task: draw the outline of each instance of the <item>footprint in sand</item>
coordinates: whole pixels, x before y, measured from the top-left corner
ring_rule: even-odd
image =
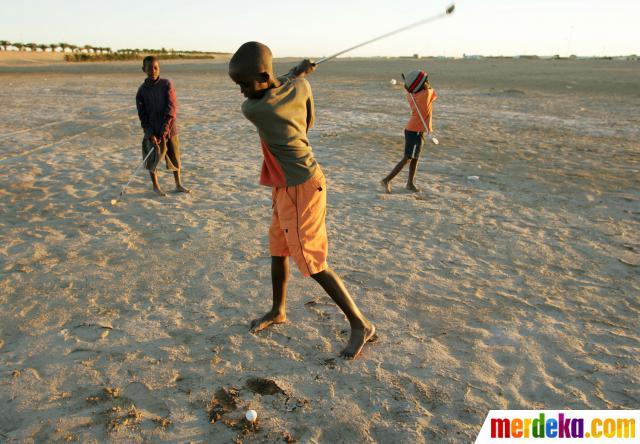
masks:
[[[143,416],[158,417],[165,418],[169,416],[170,411],[165,401],[156,393],[145,384],[138,382],[134,382],[127,385],[123,392],[123,396],[131,400],[137,408],[143,411]]]
[[[123,333],[116,329],[108,322],[101,322],[97,323],[89,322],[84,322],[75,326],[69,331],[65,330],[66,334],[64,335],[66,339],[73,337],[77,340],[85,342],[94,342],[107,339],[108,338],[114,339],[114,337],[121,337]]]

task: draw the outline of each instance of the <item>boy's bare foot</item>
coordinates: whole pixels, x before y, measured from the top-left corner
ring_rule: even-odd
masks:
[[[391,188],[390,182],[385,179],[384,179],[382,180],[381,181],[381,185],[385,188],[386,192],[386,193],[391,194],[392,191]]]
[[[185,188],[185,187],[180,184],[181,185],[176,185],[176,191],[179,192],[186,193],[190,193],[190,189]]]
[[[341,351],[340,356],[346,359],[353,359],[357,358],[366,343],[377,340],[376,328],[373,324],[369,324],[369,326],[359,329],[352,329],[348,345]]]
[[[256,333],[268,327],[273,324],[281,324],[286,322],[286,315],[282,313],[275,313],[271,311],[260,318],[255,319],[251,322],[250,331],[252,333]]]
[[[154,187],[153,191],[157,194],[161,196],[167,196],[167,195],[162,189],[158,187]]]
[[[409,191],[416,192],[420,192],[420,189],[418,188],[413,184],[407,184],[407,187],[406,187]]]

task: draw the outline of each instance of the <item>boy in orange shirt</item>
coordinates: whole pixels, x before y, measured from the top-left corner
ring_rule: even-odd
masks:
[[[439,143],[432,135],[432,109],[433,103],[437,98],[435,91],[430,87],[427,74],[421,70],[415,70],[403,76],[408,94],[407,98],[412,112],[411,117],[405,128],[405,152],[403,158],[381,182],[387,193],[391,193],[391,181],[410,161],[409,174],[406,189],[415,192],[421,191],[415,186],[415,175],[421,150],[425,137],[424,133],[427,132],[427,139],[435,144]]]
[[[340,355],[348,360],[357,357],[366,343],[376,339],[375,326],[361,313],[339,277],[327,264],[328,244],[325,222],[326,208],[326,183],[323,173],[315,159],[306,134],[314,119],[314,104],[310,84],[303,78],[316,67],[306,59],[286,76],[275,77],[272,67],[272,54],[268,47],[258,42],[249,42],[242,45],[231,58],[229,65],[229,75],[247,99],[242,106],[242,112],[258,129],[264,158],[260,180],[261,184],[272,188],[272,220],[269,232],[269,247],[272,258],[271,267],[273,298],[272,309],[262,317],[251,321],[251,331],[255,332],[286,321],[286,290],[289,271],[288,256],[292,256],[302,274],[317,281],[345,314],[351,326],[350,340]]]

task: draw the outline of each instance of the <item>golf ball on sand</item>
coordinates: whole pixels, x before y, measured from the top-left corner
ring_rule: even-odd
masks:
[[[255,410],[251,409],[246,412],[245,417],[247,420],[248,421],[252,423],[257,419],[257,413]]]
[[[397,83],[396,79],[391,79],[389,83],[391,84],[389,85],[393,85],[392,86],[397,84]]]

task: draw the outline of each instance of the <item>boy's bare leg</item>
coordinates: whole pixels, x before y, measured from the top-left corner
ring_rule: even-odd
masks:
[[[411,160],[409,168],[409,175],[407,185],[407,189],[411,191],[417,192],[421,191],[416,187],[415,182],[415,177],[416,171],[417,169],[418,159],[411,159]]]
[[[176,185],[176,191],[186,193],[190,193],[190,190],[186,188],[182,185],[181,178],[180,170],[173,172]]]
[[[382,179],[381,183],[385,188],[387,193],[391,193],[391,187],[390,183],[393,178],[401,171],[410,159],[406,157],[402,157],[404,158],[396,165],[388,176]]]
[[[360,311],[337,274],[332,269],[328,268],[325,270],[310,277],[317,281],[345,314],[351,326],[351,335],[348,344],[342,351],[340,355],[347,359],[353,359],[357,357],[366,343],[376,339],[375,326],[369,321],[364,316]]]
[[[166,193],[159,187],[157,172],[155,171],[150,171],[151,181],[152,179],[153,188],[154,192],[160,195],[161,196],[166,196]]]
[[[273,295],[273,302],[272,309],[262,317],[254,320],[251,323],[250,331],[254,333],[262,330],[273,324],[278,324],[286,322],[286,296],[287,284],[289,273],[289,261],[288,257],[282,257],[272,256],[271,272]]]

